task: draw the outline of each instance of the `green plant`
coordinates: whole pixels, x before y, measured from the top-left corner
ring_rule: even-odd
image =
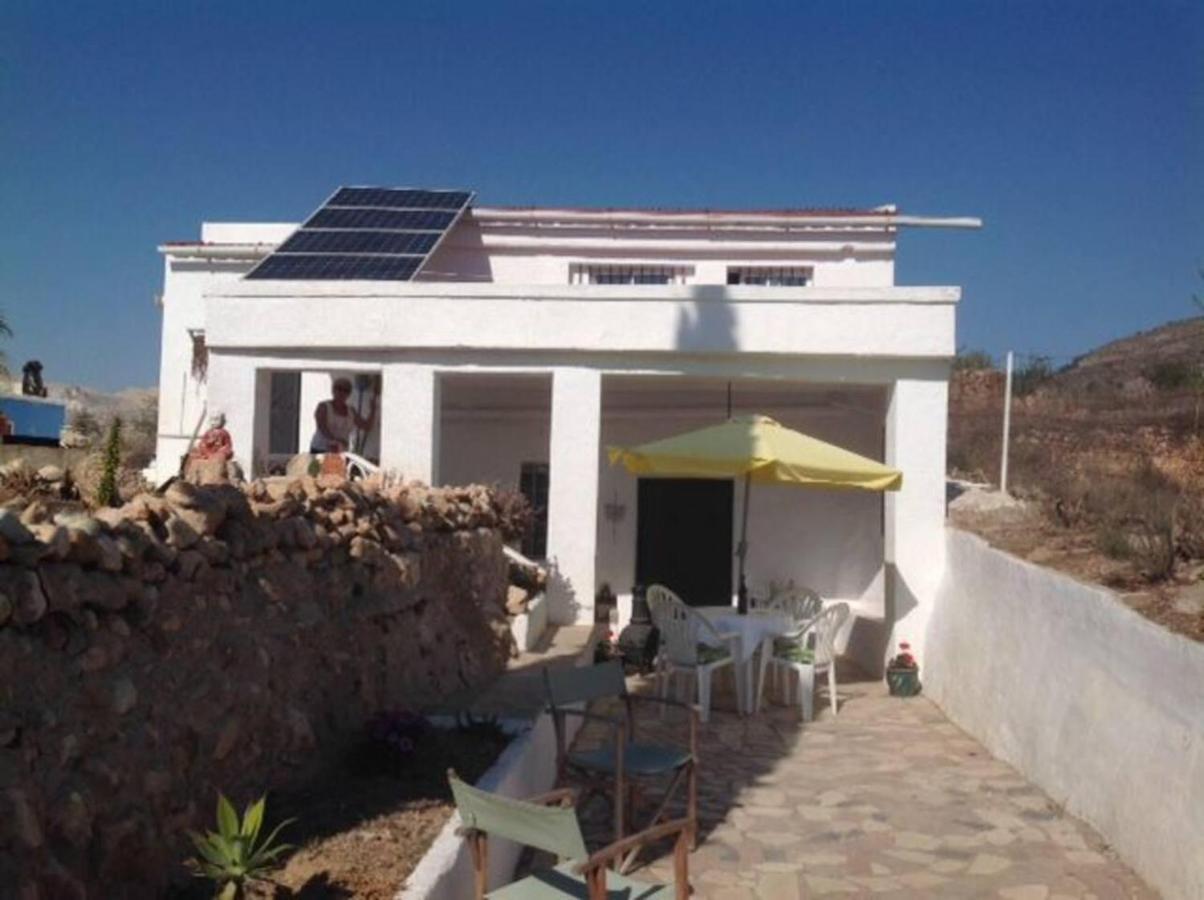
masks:
[[[121,460],[121,418],[115,417],[111,423],[104,451],[102,475],[97,491],[95,501],[98,507],[115,507],[121,504],[117,481]]]
[[[1013,391],[1016,396],[1022,397],[1031,394],[1054,376],[1054,370],[1050,358],[1043,356],[1033,356],[1013,376]]]
[[[991,356],[983,350],[968,350],[961,348],[956,353],[952,365],[953,371],[970,371],[989,370],[994,368],[994,362]]]
[[[253,880],[261,880],[269,865],[291,845],[275,843],[276,837],[283,828],[294,820],[282,821],[262,842],[259,837],[266,809],[266,798],[262,797],[247,807],[240,821],[234,807],[226,797],[219,792],[217,806],[217,832],[210,831],[204,836],[190,831],[190,837],[199,854],[192,862],[198,876],[210,879],[215,883],[219,900],[236,900],[243,897],[246,883]]]

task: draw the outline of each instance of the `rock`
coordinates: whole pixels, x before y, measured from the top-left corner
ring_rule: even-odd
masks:
[[[310,454],[299,454],[292,457],[286,465],[286,476],[291,479],[294,479],[309,475],[311,468],[317,461],[317,457]]]
[[[27,848],[36,849],[43,845],[44,837],[39,818],[26,791],[22,789],[10,788],[6,794],[11,813],[10,819],[13,832],[18,841]]]
[[[98,542],[100,535],[91,533],[86,529],[64,528],[64,532],[68,537],[68,552],[65,557],[81,565],[93,566],[99,563],[101,556],[101,552]]]
[[[233,749],[237,742],[241,732],[241,721],[235,716],[226,721],[219,735],[213,754],[213,759],[219,761],[225,758]]]
[[[105,611],[114,612],[124,609],[130,601],[130,594],[126,587],[126,581],[111,573],[97,571],[82,574],[79,591],[80,602],[86,606]]]
[[[21,545],[33,542],[34,538],[17,513],[9,509],[0,509],[0,535],[9,545]]]
[[[20,515],[21,522],[27,526],[30,526],[47,522],[51,519],[50,511],[46,504],[40,500],[35,500],[29,504]]]
[[[37,570],[50,610],[72,613],[79,607],[82,582],[82,572],[78,565],[70,563],[44,563]]]
[[[527,591],[520,587],[511,584],[507,589],[507,597],[505,605],[506,613],[511,616],[516,616],[526,612],[530,597]]]
[[[64,837],[73,845],[78,848],[86,847],[92,836],[93,816],[88,804],[81,793],[75,790],[69,790],[57,806],[53,820],[54,829]]]
[[[197,543],[200,538],[198,531],[178,515],[173,515],[166,523],[168,545],[179,550],[187,549]]]
[[[48,603],[36,572],[25,570],[18,573],[13,584],[13,621],[20,625],[30,625],[40,620],[46,614]]]
[[[115,541],[106,535],[100,534],[94,538],[98,551],[100,569],[111,572],[121,572],[123,565],[123,554]]]
[[[97,511],[95,516],[76,511],[63,511],[54,516],[54,523],[70,530],[78,530],[94,536],[102,533],[100,517],[106,514],[120,514],[120,510],[105,508]]]
[[[2,627],[8,622],[12,615],[13,611],[13,601],[6,592],[0,590],[0,627]]]
[[[29,528],[36,541],[43,546],[41,557],[58,560],[66,559],[71,550],[70,532],[66,529],[48,522],[36,524],[31,524]]]
[[[0,537],[0,563],[9,559],[9,549],[7,541],[2,537]]]
[[[119,716],[124,716],[134,708],[138,700],[138,692],[132,682],[126,677],[120,677],[112,685],[112,711]]]
[[[62,482],[65,477],[65,473],[63,469],[57,466],[51,465],[45,465],[37,471],[37,477],[42,481],[54,484]]]
[[[127,511],[129,505],[118,508],[113,508],[107,507],[94,511],[93,516],[94,520],[108,526],[111,529],[118,529],[129,517]]]
[[[178,573],[181,578],[190,581],[194,580],[200,571],[207,566],[206,558],[202,553],[196,550],[189,549],[181,552],[177,560]]]

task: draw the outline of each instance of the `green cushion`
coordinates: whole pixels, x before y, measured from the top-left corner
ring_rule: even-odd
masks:
[[[716,646],[700,643],[697,646],[697,652],[698,662],[704,665],[716,662],[730,657],[729,649],[725,646]]]
[[[521,880],[491,892],[486,896],[491,900],[562,900],[567,897],[588,900],[588,891],[584,877],[573,873],[574,862],[568,862],[551,869],[540,871]],[[607,900],[670,900],[675,894],[674,884],[657,885],[635,880],[608,870],[607,875]]]
[[[637,775],[656,775],[672,772],[690,760],[690,751],[674,747],[629,742],[624,753],[624,768],[627,773]],[[567,759],[571,764],[591,771],[612,773],[615,767],[614,746],[611,741],[605,745],[594,750],[570,752]]]
[[[791,662],[803,664],[809,664],[814,663],[814,649],[801,647],[796,641],[777,639],[774,644],[774,657]]]

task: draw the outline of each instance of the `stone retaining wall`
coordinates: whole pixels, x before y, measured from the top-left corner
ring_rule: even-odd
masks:
[[[39,502],[0,509],[0,895],[27,898],[151,896],[189,851],[184,831],[210,824],[217,790],[241,799],[297,781],[381,708],[417,708],[451,691],[487,681],[503,668],[511,646],[505,613],[506,566],[501,537],[507,513],[486,488],[434,490],[419,485],[353,488],[338,480],[259,481],[248,488],[173,485],[164,496],[140,495],[121,509],[88,514]]]

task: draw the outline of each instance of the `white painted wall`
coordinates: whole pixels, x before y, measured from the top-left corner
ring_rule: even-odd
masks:
[[[926,649],[920,659],[925,694],[994,754],[1012,764],[1070,812],[1093,825],[1130,865],[1170,900],[1196,900],[1204,896],[1204,645],[1174,635],[1130,610],[1109,590],[1088,586],[990,548],[982,539],[950,528],[947,534],[947,569],[932,613]]]
[[[881,573],[883,564],[881,495],[755,485],[751,497],[747,570],[750,588],[763,589],[770,580],[792,580],[812,587],[826,598],[856,601],[864,614],[882,615]],[[598,525],[598,580],[608,582],[616,594],[629,594],[635,575],[638,480],[620,466],[612,467],[604,460],[599,472],[600,506],[616,501],[626,509],[623,521],[612,526],[600,513]],[[834,411],[805,412],[768,407],[756,410],[791,427],[879,460],[882,454],[882,419]],[[686,417],[667,410],[658,418],[654,411],[634,415],[617,412],[603,419],[603,446],[630,446],[716,423],[717,417]],[[743,490],[736,490],[733,508],[733,537],[738,539],[742,508]],[[732,585],[736,580],[736,560],[732,559]]]
[[[583,286],[509,288],[460,284],[242,281],[213,290],[208,299],[206,317],[210,345],[231,348],[281,347],[324,348],[404,347],[588,352],[599,351],[737,354],[741,353],[949,358],[955,351],[955,307],[961,292],[955,288],[818,288]]]

